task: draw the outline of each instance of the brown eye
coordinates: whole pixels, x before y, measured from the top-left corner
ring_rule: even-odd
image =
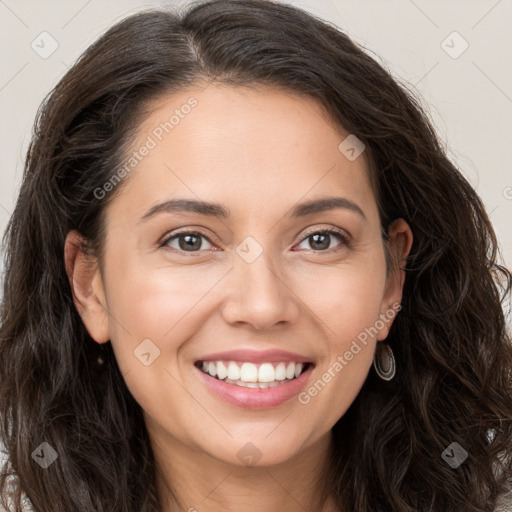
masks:
[[[336,250],[336,247],[331,247],[331,243],[335,237],[342,242],[337,246],[337,249],[348,244],[348,240],[346,236],[341,232],[336,230],[318,230],[310,233],[305,237],[301,243],[308,242],[310,248],[316,251],[326,251],[332,249]]]
[[[204,249],[202,240],[206,240],[210,245],[211,243],[210,241],[206,236],[201,233],[197,232],[188,232],[184,231],[179,233],[174,234],[166,239],[161,245],[161,247],[169,247],[176,250],[186,252],[198,252],[202,248]],[[173,242],[176,241],[178,246],[171,246],[171,242]],[[209,247],[205,248],[209,250]]]

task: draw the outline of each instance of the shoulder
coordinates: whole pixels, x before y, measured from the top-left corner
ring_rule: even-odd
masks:
[[[0,471],[4,469],[4,468],[8,463],[8,454],[4,445],[0,437]],[[34,510],[32,505],[30,501],[23,491],[22,493],[22,500],[23,512],[33,512]],[[4,509],[0,503],[0,512],[10,512],[10,509]],[[7,504],[9,507],[13,504],[11,500],[7,499]],[[12,483],[10,483],[9,489],[12,489]]]

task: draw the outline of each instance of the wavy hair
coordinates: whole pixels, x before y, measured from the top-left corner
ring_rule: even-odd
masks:
[[[338,124],[363,142],[384,232],[395,218],[405,218],[415,236],[406,264],[402,308],[387,336],[399,369],[394,380],[385,383],[371,370],[356,400],[333,427],[334,445],[326,486],[341,510],[364,512],[490,511],[512,472],[512,345],[506,330],[503,300],[511,294],[512,274],[503,266],[495,233],[479,196],[449,159],[416,95],[337,27],[295,7],[266,0],[214,0],[192,4],[185,9],[141,11],[118,22],[87,49],[42,103],[36,118],[17,203],[4,236],[5,272],[0,322],[0,432],[10,461],[0,474],[0,489],[5,500],[10,477],[18,484],[9,492],[18,512],[23,490],[37,511],[154,512],[161,510],[155,484],[155,463],[140,407],[126,386],[109,343],[100,345],[91,339],[76,310],[64,263],[63,247],[67,233],[75,228],[88,240],[84,249],[101,258],[105,238],[104,211],[123,186],[99,200],[94,193],[122,163],[149,101],[197,83],[215,81],[236,86],[268,85],[318,99]],[[43,472],[31,455],[42,442],[50,443],[59,458]],[[466,461],[454,470],[440,456],[453,441],[459,443],[469,455]]]

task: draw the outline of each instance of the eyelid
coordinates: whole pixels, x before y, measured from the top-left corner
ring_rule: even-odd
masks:
[[[336,226],[320,227],[320,228],[316,226],[306,230],[301,240],[302,242],[306,238],[312,234],[320,233],[325,232],[333,232],[339,235],[348,241],[350,239],[350,235],[344,230],[340,228],[334,227]]]

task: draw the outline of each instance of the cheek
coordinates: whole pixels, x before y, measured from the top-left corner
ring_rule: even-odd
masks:
[[[384,260],[377,254],[372,258],[354,258],[342,264],[311,267],[301,272],[297,271],[301,275],[301,279],[295,283],[294,290],[323,328],[325,335],[331,340],[331,344],[342,350],[347,342],[355,337],[366,328],[375,324],[380,312],[386,281]]]
[[[374,265],[348,265],[330,271],[328,279],[318,274],[312,277],[318,287],[303,287],[301,297],[307,297],[304,301],[318,316],[318,324],[322,326],[324,338],[325,356],[315,370],[316,374],[310,386],[298,397],[300,402],[310,414],[311,422],[316,417],[321,417],[327,426],[332,426],[346,411],[355,399],[364,383],[371,367],[376,340],[377,330],[385,283],[385,266],[376,260]]]
[[[165,410],[170,414],[176,414],[183,408],[190,408],[189,396],[183,392],[181,369],[177,362],[182,347],[186,347],[187,342],[202,325],[198,301],[216,283],[205,275],[205,279],[198,279],[191,269],[145,268],[136,262],[125,261],[108,272],[108,299],[112,314],[110,319],[111,341],[116,359],[127,386],[134,398],[149,415],[157,419]]]
[[[378,332],[378,324],[385,283],[385,275],[378,270],[367,268],[360,273],[352,272],[340,279],[336,298],[333,297],[330,322],[333,329],[331,363],[335,361],[340,362],[344,368],[337,367],[338,373],[343,373],[343,379],[356,385],[360,380],[357,376],[367,371],[371,362]]]
[[[144,340],[152,340],[147,345],[151,348],[151,342],[157,347],[153,350],[160,353],[155,361],[156,366],[175,364],[177,353],[181,346],[200,329],[203,323],[201,315],[208,304],[208,296],[225,272],[225,268],[186,266],[179,268],[161,265],[156,266],[144,265],[138,260],[123,259],[116,252],[112,252],[109,261],[113,263],[106,267],[108,305],[110,316],[111,341],[119,364],[126,372],[139,362],[134,357],[134,352]]]

